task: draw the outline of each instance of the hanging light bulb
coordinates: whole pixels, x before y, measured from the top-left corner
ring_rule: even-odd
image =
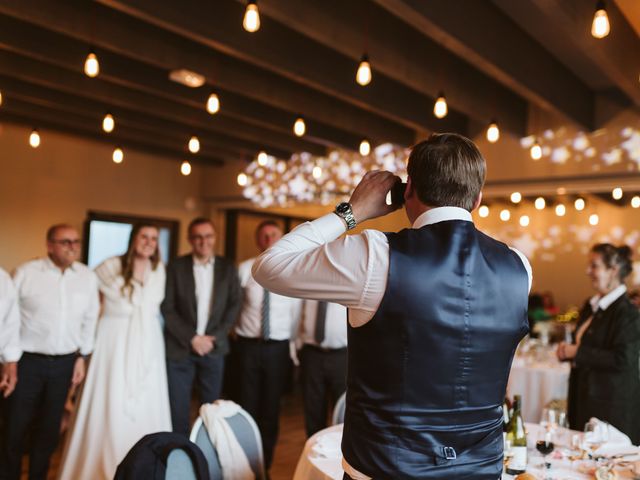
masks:
[[[109,113],[108,113],[104,116],[103,120],[102,125],[103,130],[107,133],[111,133],[114,129],[115,125],[115,121],[113,116]]]
[[[481,205],[478,210],[478,213],[480,217],[484,218],[488,217],[489,213],[489,207],[485,205]]]
[[[510,197],[511,202],[515,204],[519,203],[522,199],[522,197],[521,193],[516,191],[517,192],[513,192]]]
[[[367,139],[363,139],[360,144],[359,147],[359,151],[360,155],[365,156],[369,155],[371,151],[371,146],[368,140]]]
[[[622,188],[618,187],[617,187],[612,190],[612,197],[614,200],[618,200],[622,199],[623,195],[623,191]]]
[[[434,105],[434,115],[439,119],[443,118],[447,115],[448,111],[447,103],[443,92],[439,92],[438,97]]]
[[[191,173],[192,169],[190,162],[189,163],[186,159],[185,161],[183,161],[180,167],[180,171],[182,175],[187,176]]]
[[[529,225],[530,224],[530,220],[529,216],[525,215],[522,215],[519,220],[520,225],[523,227],[525,227]]]
[[[509,210],[507,209],[503,209],[500,213],[500,219],[503,221],[507,221],[509,220],[511,215]]]
[[[589,221],[590,225],[594,226],[598,225],[599,221],[599,216],[596,214],[592,214],[591,216],[590,214]]]
[[[596,4],[596,10],[593,18],[591,30],[591,35],[597,39],[601,39],[607,36],[610,32],[610,25],[606,9],[604,0],[599,0]]]
[[[265,151],[260,151],[257,156],[257,161],[258,165],[262,166],[266,166],[268,162],[268,157]]]
[[[188,149],[191,153],[195,154],[199,152],[200,148],[200,142],[197,136],[192,136],[189,141],[188,144]]]
[[[586,204],[585,200],[582,198],[577,198],[574,203],[574,206],[577,211],[581,211],[585,209]]]
[[[500,131],[498,127],[496,120],[492,120],[488,128],[487,127],[486,136],[487,140],[491,143],[494,143],[498,141],[500,136]]]
[[[98,59],[96,55],[93,51],[90,51],[86,58],[84,65],[84,72],[87,76],[92,78],[96,77],[99,73],[100,67],[99,69],[99,64]]]
[[[306,130],[306,125],[304,120],[302,117],[298,117],[295,121],[293,129],[295,135],[299,137],[303,136],[305,134]]]
[[[368,56],[366,53],[362,55],[360,63],[357,70],[356,77],[356,81],[359,85],[364,86],[368,85],[372,79],[372,72]]]
[[[555,212],[557,216],[561,217],[565,215],[566,213],[566,208],[564,204],[558,204],[555,208]]]
[[[29,137],[29,143],[32,148],[38,148],[41,142],[40,136],[37,129],[33,129]]]
[[[533,160],[537,160],[541,159],[542,155],[542,150],[540,145],[539,144],[537,139],[536,139],[530,150],[530,155]]]
[[[248,32],[252,33],[257,31],[260,27],[260,18],[258,9],[257,4],[255,0],[248,0],[243,20],[243,28]]]
[[[113,162],[117,164],[123,163],[124,155],[123,151],[120,147],[116,147],[113,152],[112,157]]]
[[[207,100],[206,107],[207,112],[212,115],[217,113],[219,111],[220,107],[220,101],[218,96],[216,92],[211,92]]]
[[[319,179],[322,175],[322,169],[320,166],[317,165],[313,168],[312,175],[314,179]]]
[[[239,186],[243,186],[243,187],[247,185],[248,179],[247,175],[244,173],[239,173],[237,177],[237,182]]]
[[[539,197],[535,199],[534,205],[537,210],[542,210],[545,208],[546,204],[546,202],[544,198],[543,197]]]
[[[635,209],[640,208],[640,196],[635,195],[631,200],[631,207]]]

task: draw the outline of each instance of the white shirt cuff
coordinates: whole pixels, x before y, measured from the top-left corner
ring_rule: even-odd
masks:
[[[347,228],[344,221],[334,213],[330,213],[309,223],[319,236],[323,238],[324,242],[328,243],[338,238],[346,232]]]

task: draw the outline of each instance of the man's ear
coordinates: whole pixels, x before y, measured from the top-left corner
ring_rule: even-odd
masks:
[[[472,211],[478,208],[480,205],[482,201],[482,192],[480,192],[471,210]]]
[[[412,184],[411,179],[411,177],[407,177],[407,181],[405,190],[404,195],[405,203],[407,199],[408,199],[413,195],[415,194]]]

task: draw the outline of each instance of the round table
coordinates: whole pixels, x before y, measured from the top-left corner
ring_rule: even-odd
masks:
[[[343,428],[343,424],[332,426],[318,432],[309,438],[306,443],[297,465],[294,475],[293,480],[342,480],[344,472],[342,468],[342,456],[340,448]]]

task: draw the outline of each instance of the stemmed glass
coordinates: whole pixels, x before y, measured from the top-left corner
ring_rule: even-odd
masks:
[[[536,442],[536,448],[543,456],[544,467],[546,472],[545,476],[545,480],[551,479],[551,463],[547,460],[547,456],[552,453],[555,447],[553,440],[553,431],[549,426],[540,430],[540,434],[541,438]]]

